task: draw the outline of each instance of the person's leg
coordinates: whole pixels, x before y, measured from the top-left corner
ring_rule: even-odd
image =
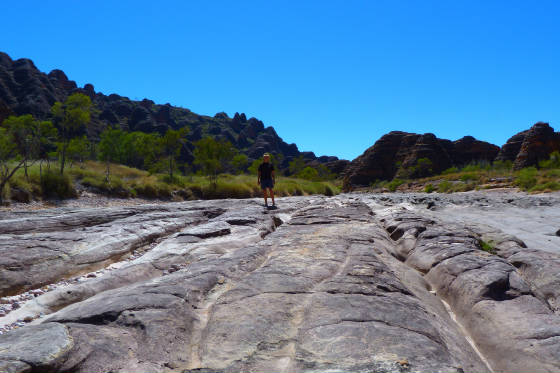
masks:
[[[275,203],[274,192],[272,188],[269,188],[270,192],[270,194],[272,201],[272,205],[275,206]]]
[[[263,193],[263,196],[265,204],[266,206],[267,204],[267,189],[265,188],[262,189]]]

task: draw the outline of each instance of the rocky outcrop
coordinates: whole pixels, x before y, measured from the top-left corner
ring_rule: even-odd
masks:
[[[506,144],[502,146],[495,160],[502,161],[509,161],[514,162],[520,150],[528,130],[518,133],[507,140]]]
[[[560,151],[560,132],[554,132],[554,129],[547,123],[538,122],[526,132],[520,149],[514,162],[514,169],[520,169],[526,167],[538,165],[539,161],[549,159],[550,154],[554,151]]]
[[[413,146],[409,147],[402,147],[399,150],[400,156],[405,158],[397,160],[397,165],[400,165],[397,176],[408,177],[418,177],[427,176],[435,173],[439,173],[453,165],[453,162],[445,143],[432,134],[428,133],[417,137]],[[429,163],[423,165],[422,160],[428,160]]]
[[[519,169],[532,166],[537,166],[539,161],[549,159],[550,154],[554,151],[560,151],[560,132],[554,132],[554,130],[548,123],[538,122],[528,130],[520,132],[509,139],[502,147],[496,158],[496,160],[513,162],[514,169]]]
[[[0,248],[0,296],[10,295],[26,290],[40,287],[62,278],[104,267],[161,236],[167,235],[188,225],[199,224],[222,212],[219,208],[199,210],[185,209],[178,205],[150,206],[112,209],[102,208],[98,209],[78,210],[69,215],[55,216],[51,213],[45,213],[27,218],[4,219],[0,228],[1,241]],[[164,214],[166,217],[164,221],[157,219]]]
[[[350,371],[379,372],[555,372],[560,368],[559,315],[557,310],[559,255],[524,249],[522,241],[493,230],[479,232],[466,225],[444,224],[432,210],[426,210],[422,197],[398,195],[380,196],[363,194],[332,197],[300,197],[280,199],[278,210],[265,210],[256,200],[197,201],[162,205],[112,208],[105,217],[93,210],[91,222],[85,219],[85,211],[57,210],[36,217],[28,213],[0,215],[2,235],[24,236],[35,226],[40,239],[34,245],[36,262],[48,252],[40,247],[51,238],[76,237],[75,255],[107,250],[96,246],[107,236],[110,242],[118,226],[138,231],[139,215],[147,214],[142,224],[147,229],[156,224],[174,226],[132,258],[114,264],[94,275],[31,297],[0,319],[0,326],[15,322],[10,331],[0,334],[0,369],[10,372],[124,372],[137,371],[164,372],[237,372],[241,371],[284,372]],[[479,242],[489,234],[495,235],[497,256],[483,251]],[[529,196],[519,204],[539,205],[545,199]],[[15,264],[4,271],[27,271],[26,266]],[[547,269],[539,274],[535,269],[546,259]],[[176,228],[178,214],[182,214],[185,224]],[[69,259],[66,263],[70,270],[79,265]],[[131,250],[129,242],[123,241],[123,251]],[[559,199],[546,200],[557,207]],[[438,206],[448,203],[437,199]]]
[[[560,330],[559,317],[531,289],[531,283],[525,280],[515,267],[502,258],[482,251],[479,246],[477,237],[468,231],[443,228],[434,222],[404,211],[383,219],[386,227],[398,244],[394,254],[403,260],[412,267],[423,273],[438,295],[448,302],[460,322],[466,328],[476,344],[485,355],[494,370],[502,372],[529,371],[551,372],[560,369],[560,342],[549,342],[556,339]],[[511,343],[502,343],[509,339]]]
[[[361,155],[352,161],[347,167],[345,171],[345,185],[349,187],[355,185],[367,185],[376,180],[387,180],[393,178],[399,168],[397,162],[404,160],[405,153],[398,154],[402,147],[410,147],[416,140],[419,135],[396,131],[393,131],[381,137],[373,146],[369,148]]]
[[[458,165],[465,165],[474,162],[484,161],[489,162],[493,162],[501,149],[497,146],[483,141],[477,140],[471,136],[466,136],[453,142],[453,149],[451,153],[453,164]]]
[[[491,162],[499,151],[498,147],[489,143],[477,140],[469,136],[453,142],[444,139],[440,139],[429,133],[423,135],[394,131],[381,137],[376,143],[348,165],[345,170],[344,183],[347,190],[355,186],[367,186],[377,180],[390,180],[396,177],[410,178],[421,177],[437,174],[452,166],[463,166],[470,163],[484,161]]]
[[[214,117],[198,115],[185,108],[176,107],[169,104],[159,105],[148,99],[137,101],[115,94],[106,95],[95,91],[93,84],[86,84],[81,89],[60,70],[54,70],[47,74],[40,72],[30,59],[12,60],[7,54],[0,52],[0,123],[11,114],[32,114],[39,119],[50,119],[50,107],[57,101],[63,101],[70,93],[79,92],[87,95],[92,99],[95,109],[86,134],[93,139],[97,139],[101,131],[109,125],[118,125],[125,130],[162,133],[171,128],[175,129],[186,126],[190,128],[189,141],[181,153],[181,160],[189,163],[193,162],[192,143],[206,135],[210,135],[230,141],[238,149],[252,160],[259,158],[266,152],[282,155],[283,167],[287,167],[293,158],[302,154],[295,144],[287,144],[280,138],[272,127],[265,127],[261,121],[255,118],[247,119],[246,115],[237,113],[231,118],[225,113],[217,113]],[[316,160],[315,154],[305,152],[304,156],[310,161]]]

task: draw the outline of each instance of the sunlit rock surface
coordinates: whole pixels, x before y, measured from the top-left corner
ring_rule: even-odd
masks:
[[[0,312],[0,371],[15,372],[475,372],[556,372],[560,370],[560,238],[554,234],[560,228],[559,195],[535,196],[494,193],[465,193],[450,195],[404,194],[351,194],[328,198],[315,196],[278,199],[279,209],[266,210],[260,200],[204,201],[79,210],[57,209],[31,213],[5,213],[0,216],[0,288],[4,317]],[[524,234],[524,229],[536,220],[539,226]]]

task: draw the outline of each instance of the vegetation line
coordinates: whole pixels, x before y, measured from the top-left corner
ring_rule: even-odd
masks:
[[[510,188],[517,187],[522,190],[530,193],[549,192],[560,190],[560,152],[555,151],[550,154],[549,159],[538,162],[538,167],[529,167],[513,171],[512,162],[508,161],[480,162],[467,165],[461,168],[455,167],[450,168],[437,175],[418,178],[406,178],[406,173],[402,173],[392,180],[377,180],[371,184],[368,190],[377,192],[382,191],[422,191],[428,193],[437,192],[444,193],[463,192],[473,190],[480,190],[500,188]],[[412,170],[410,174],[416,174],[420,168],[429,170],[431,163],[426,159],[420,159],[420,165]]]
[[[189,131],[188,126],[178,130],[168,129],[163,133],[128,132],[116,126],[109,126],[102,132],[97,140],[86,135],[93,107],[89,97],[79,92],[69,96],[64,103],[56,102],[51,109],[52,121],[38,121],[32,115],[10,116],[0,125],[0,204],[8,199],[24,202],[40,198],[76,198],[79,190],[87,190],[112,196],[175,199],[246,198],[260,196],[260,188],[256,183],[256,172],[261,160],[257,159],[249,165],[249,158],[238,150],[227,140],[205,137],[195,142],[193,151],[194,161],[190,164],[181,162],[181,153],[187,145],[186,136]],[[292,159],[286,169],[280,169],[282,154],[271,159],[277,170],[278,181],[275,187],[278,196],[317,194],[334,195],[340,191],[340,184],[326,166],[307,167],[302,156]]]

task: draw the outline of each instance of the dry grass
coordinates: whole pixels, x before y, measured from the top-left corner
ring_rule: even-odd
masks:
[[[65,173],[70,177],[72,184],[78,188],[85,188],[97,193],[120,197],[137,197],[167,199],[205,199],[228,198],[249,198],[261,196],[262,193],[254,175],[220,175],[215,186],[211,184],[207,177],[198,175],[186,176],[179,175],[170,180],[168,176],[163,174],[150,174],[149,172],[117,164],[110,164],[110,178],[108,183],[105,176],[106,166],[103,162],[87,161],[81,167],[77,165],[67,168]],[[307,195],[316,194],[334,195],[340,193],[340,182],[314,181],[284,177],[279,177],[275,186],[275,193],[279,196]],[[29,199],[47,197],[47,191],[41,189],[41,179],[39,175],[39,166],[37,164],[28,169],[29,181],[25,178],[23,169],[19,170],[4,193],[6,197],[10,196],[10,189],[17,190],[20,195],[22,190],[28,195]],[[58,169],[53,165],[50,170],[57,173]]]

